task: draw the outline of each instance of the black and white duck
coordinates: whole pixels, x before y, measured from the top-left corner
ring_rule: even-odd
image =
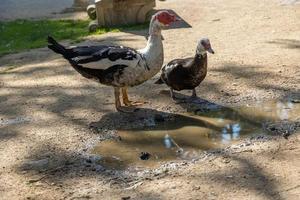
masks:
[[[214,54],[214,52],[211,46],[209,39],[203,37],[198,43],[195,56],[193,57],[181,59],[174,59],[164,66],[163,66],[160,78],[154,83],[158,84],[162,84],[164,83],[169,86],[170,90],[171,97],[175,100],[176,98],[174,94],[173,90],[181,91],[182,90],[192,90],[193,92],[191,97],[196,98],[197,96],[195,88],[204,80],[207,74],[207,52]]]
[[[115,106],[118,111],[125,112],[134,112],[131,108],[121,106],[120,97],[120,90],[122,93],[124,106],[130,106],[134,104],[128,99],[127,88],[138,85],[148,80],[160,71],[163,64],[164,56],[161,30],[171,24],[171,23],[179,20],[176,16],[166,11],[161,11],[153,15],[149,27],[149,37],[145,48],[138,50],[132,48],[112,45],[86,46],[65,47],[57,42],[50,36],[48,38],[48,48],[61,55],[69,62],[76,71],[86,78],[93,79],[102,84],[114,87],[115,101]]]

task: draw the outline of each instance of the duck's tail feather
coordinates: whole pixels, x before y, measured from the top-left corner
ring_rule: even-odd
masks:
[[[48,48],[55,52],[56,53],[60,54],[65,58],[69,60],[70,59],[73,57],[72,54],[69,49],[67,49],[62,45],[57,42],[53,37],[49,36],[48,37],[47,39],[48,43]]]
[[[63,55],[63,57],[67,59],[73,68],[84,77],[90,79],[96,79],[97,81],[100,79],[102,75],[104,70],[100,69],[93,69],[85,68],[73,59],[71,59],[77,56],[76,52],[73,51],[73,49],[68,49],[66,48],[62,45],[58,43],[55,39],[50,36],[49,35],[47,39],[48,41],[48,48],[52,50],[56,53]]]

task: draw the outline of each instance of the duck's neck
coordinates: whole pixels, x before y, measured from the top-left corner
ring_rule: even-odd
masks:
[[[162,41],[161,28],[152,20],[150,24],[149,31],[149,36],[146,47],[140,51],[143,53],[149,67],[150,68],[161,68],[161,66],[163,63],[163,45]]]
[[[207,57],[207,53],[205,52],[199,52],[201,53],[197,52],[196,53],[194,57],[194,61],[200,62],[198,61],[200,60],[208,58]]]
[[[161,34],[153,34],[149,36],[146,47],[145,46],[144,54],[146,54],[148,56],[154,56],[163,54],[163,47],[162,38]]]
[[[206,52],[200,53],[198,51],[194,57],[192,68],[192,71],[197,73],[201,72],[202,73],[206,73],[207,71],[207,54]]]

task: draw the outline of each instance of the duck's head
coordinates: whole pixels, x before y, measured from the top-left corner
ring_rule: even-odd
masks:
[[[150,24],[150,34],[153,33],[159,32],[160,30],[165,28],[169,26],[170,24],[174,22],[182,20],[180,18],[176,17],[176,15],[169,13],[171,12],[165,11],[160,11],[153,15]]]
[[[169,13],[171,12],[165,11],[160,11],[158,12],[154,15],[153,16],[154,23],[157,23],[160,27],[165,28],[163,27],[167,27],[172,23],[177,21],[181,21],[180,20],[176,15]]]
[[[210,41],[208,38],[202,38],[198,43],[196,53],[199,54],[205,54],[207,52],[214,54],[215,53],[211,46]]]

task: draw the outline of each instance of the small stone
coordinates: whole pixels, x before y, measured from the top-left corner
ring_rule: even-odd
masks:
[[[38,187],[40,187],[44,185],[40,182],[36,182],[34,185]]]
[[[30,184],[35,183],[39,181],[39,179],[32,179],[27,182]]]
[[[180,154],[184,151],[183,150],[182,148],[178,148],[176,151],[177,154]]]
[[[184,162],[180,165],[184,166],[188,164],[187,162]]]
[[[217,18],[212,20],[214,22],[221,21],[221,19],[220,18]]]
[[[195,186],[194,185],[193,190],[200,190],[202,188],[199,186]]]
[[[122,137],[121,136],[117,136],[117,140],[120,141],[122,141]]]
[[[147,152],[141,152],[140,157],[141,160],[148,160],[151,156],[151,154]]]
[[[286,132],[281,135],[286,139],[288,139],[288,138],[291,134],[288,132]]]
[[[128,200],[132,197],[128,196],[124,196],[126,197],[121,197],[121,200]]]

